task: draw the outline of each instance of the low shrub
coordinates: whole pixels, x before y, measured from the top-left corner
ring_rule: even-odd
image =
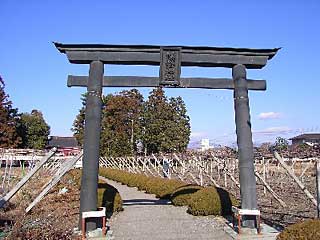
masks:
[[[136,174],[130,173],[124,171],[113,169],[108,169],[102,168],[99,173],[100,175],[119,182],[126,185],[130,187],[136,187],[140,190],[146,191],[147,193],[154,194],[159,198],[170,198],[170,195],[178,188],[187,184],[183,182],[178,180],[160,178],[162,177],[148,177],[144,175],[140,174]]]
[[[283,231],[278,235],[277,240],[313,240],[320,239],[320,220],[308,220],[306,221],[294,224],[289,226]]]
[[[142,179],[146,178],[147,177],[141,174],[132,174],[132,175],[129,180],[127,184],[130,187],[139,187],[141,184]]]
[[[146,183],[146,192],[149,193],[157,195],[155,196],[162,199],[169,199],[172,193],[178,188],[184,185],[186,185],[187,184],[178,180],[170,179],[166,179],[158,177],[151,177]]]
[[[149,179],[150,178],[144,175],[140,175],[142,176],[138,179],[137,184],[137,186],[138,190],[143,191],[147,190],[146,189],[146,184]]]
[[[147,180],[145,184],[146,184],[145,189],[146,193],[154,194],[159,191],[158,190],[163,182],[162,183],[162,178],[156,177],[149,177],[149,179]]]
[[[99,181],[98,186],[98,207],[106,207],[106,212],[111,214],[115,212],[118,212],[123,210],[122,204],[122,200],[120,195],[116,188],[102,181]]]
[[[163,199],[169,199],[173,193],[174,192],[179,188],[186,185],[186,183],[179,180],[169,179],[171,180],[164,179],[164,180],[161,185],[160,184],[159,190],[156,194],[156,197]]]
[[[196,185],[186,185],[176,189],[171,195],[170,198],[173,205],[178,206],[188,206],[190,202],[190,200],[194,193],[200,190],[201,189],[203,189],[203,187]]]
[[[221,188],[208,187],[200,190],[194,193],[189,202],[188,212],[193,215],[227,215],[231,214],[231,209],[232,205],[238,205],[238,201],[225,190]]]

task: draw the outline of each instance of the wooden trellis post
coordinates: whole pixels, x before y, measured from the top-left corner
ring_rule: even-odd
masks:
[[[52,148],[49,153],[45,155],[37,165],[24,176],[14,188],[1,199],[0,200],[0,207],[3,207],[5,203],[11,199],[24,185],[25,183],[29,181],[29,179],[37,173],[44,165],[49,159],[51,159],[56,152],[57,149],[56,148]]]
[[[276,151],[274,151],[274,155],[275,157],[284,168],[287,172],[293,179],[301,189],[311,201],[316,207],[318,206],[317,201],[311,193],[307,190],[305,186],[294,173],[291,168],[292,167],[288,166]]]

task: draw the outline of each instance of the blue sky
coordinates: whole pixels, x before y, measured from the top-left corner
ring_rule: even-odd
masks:
[[[73,121],[81,106],[80,95],[85,92],[85,88],[68,88],[66,84],[67,74],[82,75],[88,74],[88,66],[70,64],[65,57],[56,50],[51,41],[74,43],[143,44],[174,45],[195,45],[256,48],[268,48],[283,47],[263,70],[248,70],[248,78],[263,79],[267,80],[267,92],[250,92],[250,100],[252,127],[255,142],[273,141],[276,136],[291,137],[302,132],[320,132],[319,90],[320,84],[319,77],[320,36],[319,32],[320,14],[320,1],[178,1],[62,1],[28,1],[0,0],[0,74],[6,82],[6,90],[14,104],[21,112],[29,112],[33,109],[41,110],[50,126],[52,135],[68,136],[72,134],[70,130]],[[193,142],[203,138],[209,138],[213,144],[233,143],[235,130],[232,91],[223,90],[169,89],[165,92],[170,96],[182,96],[186,103],[191,120]],[[158,68],[145,66],[107,66],[105,68],[105,75],[133,75],[158,76]],[[182,76],[232,77],[230,69],[215,68],[182,68]],[[119,92],[120,88],[104,88],[104,94]],[[151,89],[142,87],[140,91],[146,96]]]

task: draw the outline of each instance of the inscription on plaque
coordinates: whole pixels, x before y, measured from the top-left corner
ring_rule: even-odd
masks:
[[[179,85],[180,81],[181,67],[181,50],[180,48],[168,47],[162,47],[160,50],[161,63],[160,64],[160,85]]]

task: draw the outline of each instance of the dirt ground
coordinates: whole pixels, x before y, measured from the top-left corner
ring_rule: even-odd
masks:
[[[53,188],[28,214],[25,214],[24,210],[39,193],[43,185],[48,181],[48,177],[40,173],[33,177],[31,181],[26,184],[17,194],[4,209],[1,209],[0,214],[0,238],[9,239],[77,239],[77,236],[72,236],[73,230],[77,225],[79,217],[79,206],[80,186],[79,181],[80,171],[72,171],[65,176],[58,185]],[[63,194],[59,194],[59,190],[65,187],[67,188],[67,192]]]

